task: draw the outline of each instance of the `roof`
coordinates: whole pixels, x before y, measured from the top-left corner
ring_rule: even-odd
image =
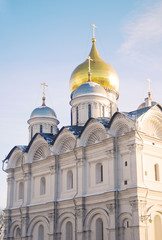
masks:
[[[16,148],[20,149],[22,152],[25,152],[27,148],[27,146],[25,145],[18,145],[14,147],[13,147],[6,157],[3,161],[3,162],[10,158],[10,157]]]
[[[30,120],[31,118],[42,117],[48,117],[57,119],[57,117],[55,112],[52,108],[42,105],[42,106],[35,108],[32,112],[30,116]]]
[[[151,108],[152,107],[147,107],[133,111],[129,112],[124,112],[122,113],[126,115],[133,120],[136,120],[137,119]]]
[[[93,95],[97,96],[106,97],[107,99],[107,95],[105,89],[97,83],[93,82],[86,82],[81,85],[72,93],[71,98],[74,99],[78,97],[85,96]]]

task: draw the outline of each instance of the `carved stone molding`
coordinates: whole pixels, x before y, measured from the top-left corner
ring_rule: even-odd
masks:
[[[54,219],[54,213],[52,212],[53,213],[48,213],[48,217],[50,221],[53,221]]]
[[[50,171],[50,173],[51,175],[55,173],[56,171],[56,169],[54,165],[49,167]]]
[[[31,173],[30,172],[26,172],[26,174],[25,172],[23,176],[25,181],[26,181],[31,177]]]
[[[77,211],[76,212],[77,216],[82,217],[84,215],[85,211],[85,209],[83,208],[79,208],[75,210]]]
[[[112,159],[114,156],[114,150],[110,149],[112,150],[109,150],[105,151],[108,157],[108,158]]]
[[[14,179],[14,177],[8,177],[7,180],[8,183],[13,183]]]
[[[110,213],[113,213],[115,208],[115,204],[113,203],[111,204],[106,204],[106,206]]]
[[[129,201],[131,208],[132,206],[132,211],[134,211],[138,210],[138,204],[139,204],[138,200],[133,200]]]
[[[135,152],[136,146],[135,144],[129,144],[131,145],[127,145],[129,152],[130,153]]]
[[[29,223],[29,217],[22,217],[22,224],[25,225]]]

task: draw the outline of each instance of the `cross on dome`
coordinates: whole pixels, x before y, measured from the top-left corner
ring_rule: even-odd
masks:
[[[96,28],[95,24],[91,24],[91,25],[93,28],[93,38],[95,38],[95,28]]]
[[[149,78],[145,79],[148,81],[148,96],[150,99],[151,95],[151,89],[150,84],[151,80]]]
[[[88,81],[91,81],[90,76],[91,75],[90,62],[93,61],[94,63],[94,60],[89,56],[87,57],[88,61]]]
[[[40,84],[43,86],[43,95],[42,99],[43,101],[42,106],[45,106],[45,87],[48,87],[48,84],[47,86],[45,82],[44,82]]]

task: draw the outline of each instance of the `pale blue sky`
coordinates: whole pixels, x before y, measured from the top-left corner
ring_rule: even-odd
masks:
[[[151,79],[152,98],[162,104],[162,95],[161,95],[162,83],[162,1],[150,0],[128,0],[122,1],[116,0],[112,1],[108,0],[78,1],[32,0],[0,0],[0,102],[1,116],[0,133],[1,137],[0,142],[0,160],[3,160],[14,145],[28,144],[28,126],[27,121],[33,109],[41,104],[42,90],[40,83],[46,81],[49,87],[46,92],[47,98],[47,105],[54,108],[60,122],[59,127],[70,124],[70,109],[69,105],[70,97],[69,82],[70,76],[75,67],[83,61],[88,56],[91,46],[92,30],[90,24],[94,22],[97,27],[96,32],[96,45],[101,56],[104,60],[113,66],[119,76],[120,82],[118,106],[120,111],[131,111],[137,108],[147,95],[147,86],[146,77]],[[0,190],[1,194],[0,201],[0,206],[5,207],[6,197],[6,174],[0,171],[0,177],[1,181]]]

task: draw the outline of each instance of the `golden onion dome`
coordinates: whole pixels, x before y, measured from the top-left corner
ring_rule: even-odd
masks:
[[[102,60],[97,50],[95,43],[96,40],[93,37],[92,42],[92,47],[89,55],[92,60],[93,58],[93,60],[90,65],[91,71],[91,81],[99,84],[107,90],[107,89],[111,89],[115,91],[117,94],[118,96],[119,83],[119,79],[117,74],[113,68],[108,64]],[[73,72],[71,76],[70,83],[70,88],[72,93],[77,87],[78,87],[82,84],[88,81],[88,59],[82,63],[78,66],[76,68]]]

